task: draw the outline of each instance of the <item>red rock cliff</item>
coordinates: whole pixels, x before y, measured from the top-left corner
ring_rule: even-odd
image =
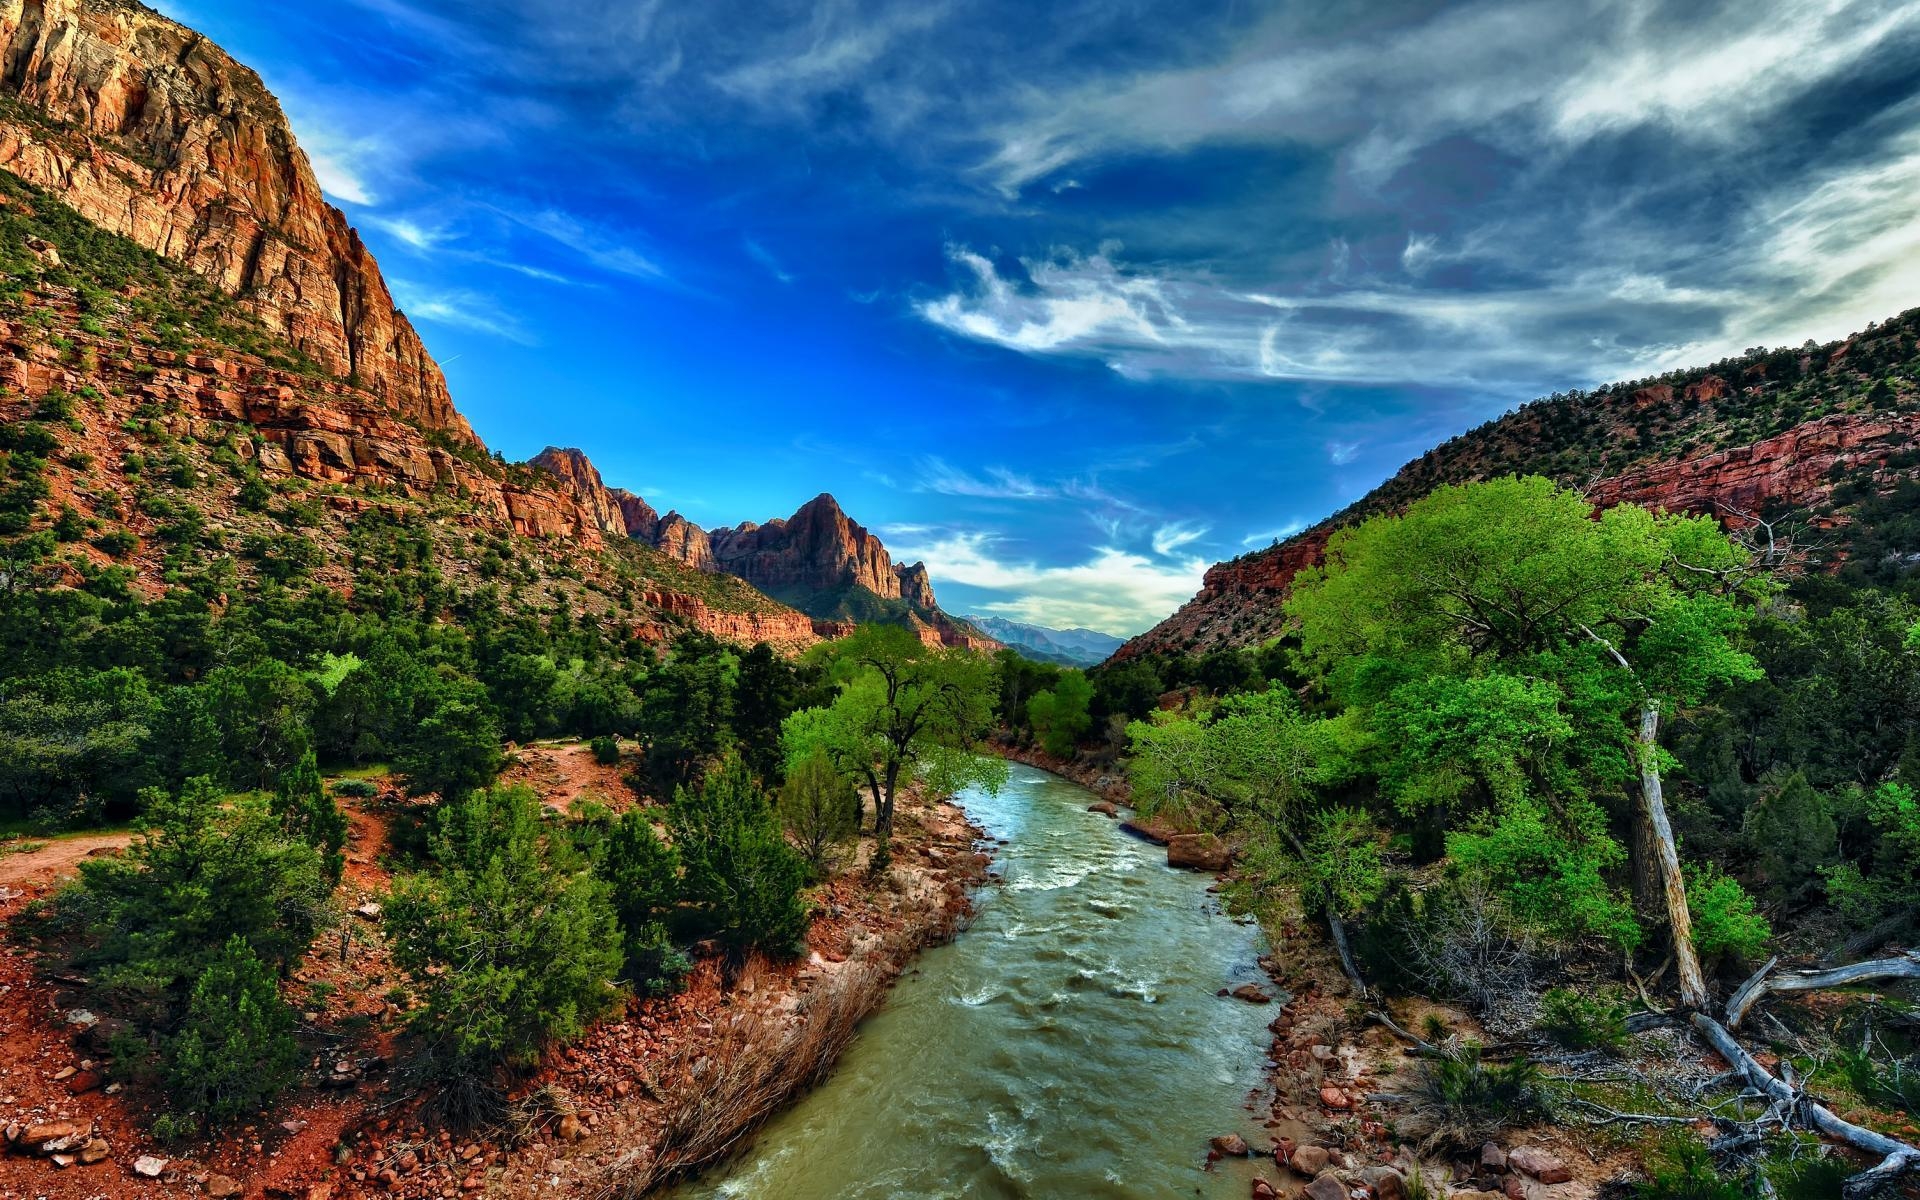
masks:
[[[441,372],[394,301],[375,262],[341,212],[329,205],[277,102],[254,73],[198,34],[130,0],[0,0],[0,93],[19,103],[0,112],[0,166],[54,192],[91,220],[187,265],[241,299],[287,339],[336,376],[353,378],[392,412],[430,429],[477,441],[452,404]]]
[[[721,569],[740,577],[764,591],[825,591],[854,584],[886,599],[901,597],[901,580],[881,540],[847,516],[833,496],[824,493],[802,506],[791,518],[712,531],[710,535],[713,556]]]

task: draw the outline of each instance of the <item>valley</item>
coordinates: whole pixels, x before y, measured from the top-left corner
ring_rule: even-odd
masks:
[[[193,6],[269,57],[276,87],[196,28],[137,0],[0,0],[0,1200],[1009,1196],[1309,1200],[1858,1200],[1920,1196],[1920,310],[1858,314],[1899,290],[1893,220],[1792,225],[1900,189],[1892,166],[1747,216],[1782,256],[1815,243],[1848,273],[1760,304],[1758,268],[1701,286],[1571,267],[1519,293],[1486,237],[1427,232],[1535,181],[1506,174],[1543,98],[1420,149],[1324,119],[1294,124],[1220,82],[1152,72],[1209,49],[1097,4],[1056,52],[1158,84],[1145,94],[973,81],[931,106],[907,94],[983,55],[946,12],[807,7],[776,54],[728,57],[781,20],[654,5],[613,29],[596,13],[394,2],[260,15],[223,0]],[[1617,166],[1672,128],[1592,108],[1612,83],[1557,111],[1544,176],[1600,138]],[[1292,17],[1238,10],[1180,18],[1250,55]],[[1322,247],[1261,239],[1320,186],[1339,202]],[[1055,13],[997,13],[988,61],[1019,58]],[[965,168],[932,168],[957,142],[911,128],[933,110],[974,120]],[[1365,22],[1332,13],[1286,46],[1367,46]],[[1364,73],[1289,65],[1289,104]],[[972,247],[1070,214],[1085,237]],[[1744,318],[1795,342],[1723,353]],[[1201,220],[1245,192],[1277,207]],[[1180,131],[1224,111],[1232,136]],[[1396,210],[1437,179],[1447,202]],[[1899,91],[1892,69],[1848,104]],[[1893,25],[1845,46],[1904,45]]]

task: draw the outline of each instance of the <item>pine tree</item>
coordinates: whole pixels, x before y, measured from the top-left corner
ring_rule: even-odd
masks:
[[[181,1110],[216,1124],[255,1113],[293,1082],[300,1052],[293,1036],[293,1014],[280,997],[272,969],[257,956],[244,938],[234,935],[195,983],[180,1031],[167,1041],[163,1052],[165,1080],[170,1097]]]
[[[338,884],[344,872],[345,852],[349,830],[349,818],[327,793],[318,770],[315,754],[309,746],[303,753],[296,764],[280,775],[273,799],[273,812],[289,835],[315,848],[321,855],[324,868],[331,883]]]

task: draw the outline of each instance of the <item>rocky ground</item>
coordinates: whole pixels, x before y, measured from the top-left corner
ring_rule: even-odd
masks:
[[[378,902],[390,881],[383,861],[388,830],[406,802],[385,787],[375,799],[348,802],[353,827],[338,925],[317,941],[286,987],[312,1054],[304,1080],[270,1114],[211,1138],[162,1145],[148,1134],[155,1101],[148,1089],[113,1079],[105,1053],[115,1023],[87,1009],[80,978],[46,974],[26,947],[9,936],[0,949],[0,1124],[9,1152],[0,1155],[0,1200],[52,1197],[124,1198],[262,1196],[320,1200],[358,1196],[569,1195],[600,1193],[645,1166],[650,1141],[699,1090],[717,1060],[752,1052],[755,1038],[774,1038],[811,1019],[856,1020],[866,1010],[811,1002],[849,980],[890,981],[920,947],[951,936],[970,911],[969,892],[990,863],[963,813],[952,804],[902,796],[892,869],[875,881],[858,861],[820,889],[806,954],[790,962],[755,960],[730,981],[712,956],[699,961],[686,993],[664,999],[636,1000],[516,1086],[518,1126],[463,1134],[433,1126],[419,1115],[419,1097],[397,1091],[389,1076],[404,1050],[404,982],[389,962],[378,932]],[[104,839],[67,839],[0,857],[0,928],[59,886],[89,851],[114,852],[128,838],[113,834]],[[510,776],[574,793],[617,787],[618,771],[595,763],[582,745],[524,747]]]

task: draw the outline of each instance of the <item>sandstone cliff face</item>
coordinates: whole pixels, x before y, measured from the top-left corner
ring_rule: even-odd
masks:
[[[916,609],[933,610],[938,607],[931,586],[929,574],[924,562],[917,562],[909,566],[896,567],[899,584],[899,596]]]
[[[846,515],[832,495],[822,494],[801,507],[791,518],[713,531],[710,535],[713,556],[720,568],[768,592],[825,591],[852,585],[862,587],[884,599],[901,599],[901,578],[881,540]]]
[[[600,532],[612,537],[626,537],[628,532],[623,505],[610,489],[605,486],[598,471],[581,450],[548,447],[528,462],[530,466],[554,476],[562,486],[579,504],[585,518]]]
[[[452,405],[443,377],[405,316],[398,312],[375,261],[340,212],[328,204],[276,101],[257,77],[203,37],[129,0],[0,0],[0,94],[17,99],[18,107],[0,112],[0,166],[55,193],[95,222],[187,265],[236,296],[330,373],[355,380],[386,409],[423,427],[478,441]]]

